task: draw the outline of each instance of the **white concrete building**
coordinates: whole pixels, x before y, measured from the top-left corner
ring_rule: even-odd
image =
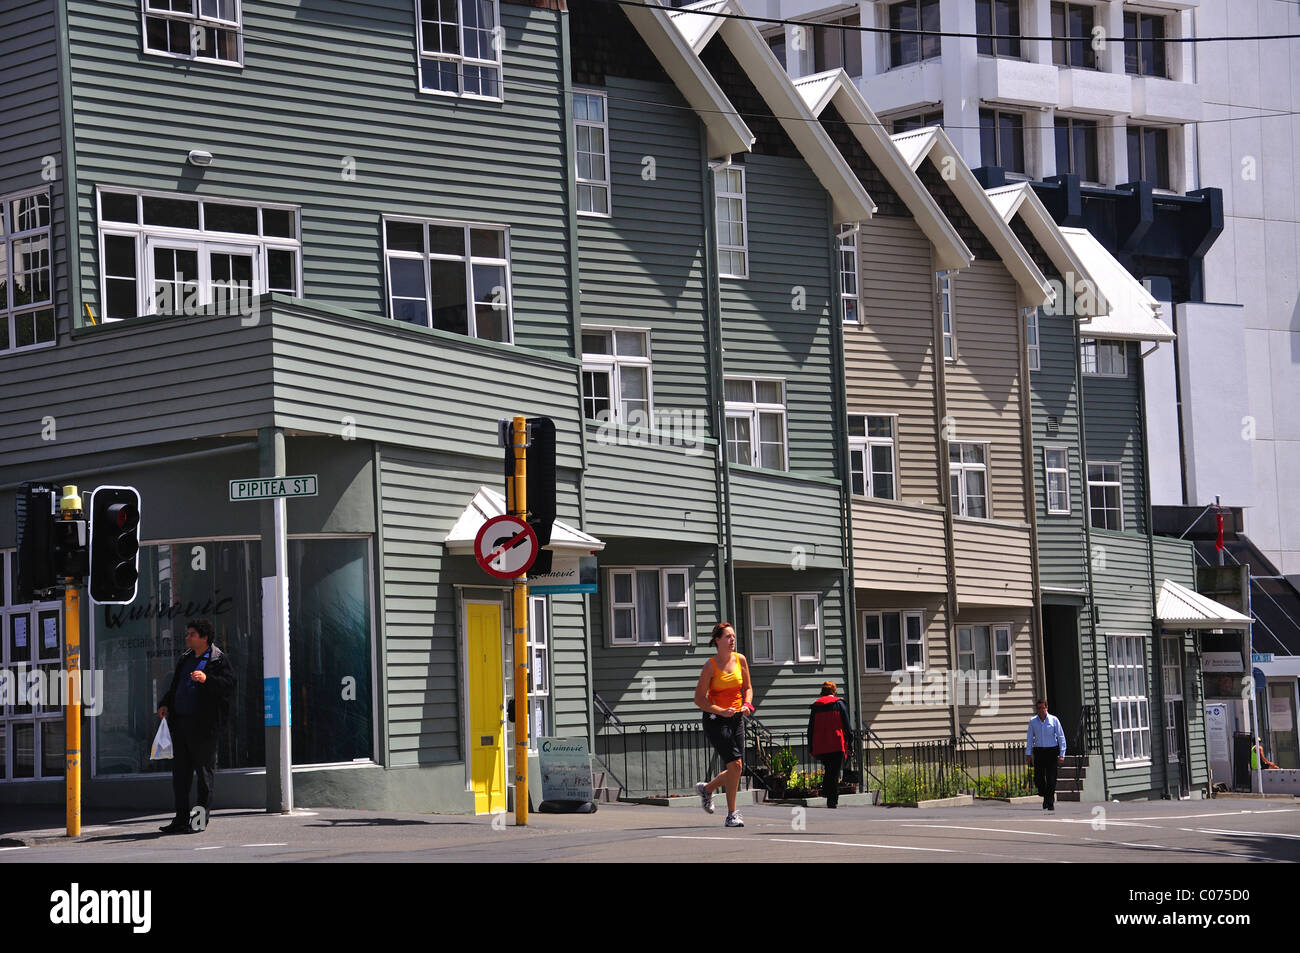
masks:
[[[752,15],[802,21],[763,31],[791,74],[802,76],[842,66],[892,132],[940,121],[971,167],[1000,165],[1010,178],[1042,179],[1072,171],[1087,185],[1113,188],[1139,180],[1151,181],[1158,196],[1213,187],[1223,191],[1224,229],[1205,259],[1203,285],[1171,310],[1179,341],[1147,358],[1154,504],[1223,504],[1245,507],[1246,535],[1280,571],[1300,581],[1300,282],[1300,166],[1294,162],[1294,146],[1300,143],[1300,116],[1285,116],[1300,103],[1300,40],[1212,43],[1166,42],[1180,37],[1300,33],[1300,4],[1278,0],[890,0],[829,4],[824,0],[747,0]],[[916,36],[888,31],[911,29],[1033,37],[1092,37],[1091,41]],[[836,22],[882,30],[875,33],[826,28]]]

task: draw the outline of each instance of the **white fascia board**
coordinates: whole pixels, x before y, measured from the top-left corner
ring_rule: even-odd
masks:
[[[623,5],[622,10],[687,101],[696,112],[706,128],[707,150],[710,159],[724,159],[733,154],[751,151],[756,138],[718,84],[701,62],[681,32],[669,21],[667,9],[649,6]],[[718,23],[717,18],[706,18]]]
[[[876,206],[844,158],[811,112],[752,21],[711,16],[716,13],[746,15],[738,0],[710,0],[677,10],[669,19],[698,55],[715,36],[720,36],[832,200],[834,221],[855,222],[866,220],[874,214]],[[707,29],[699,28],[700,17],[712,20],[714,25]]]
[[[1053,288],[1016,237],[942,128],[930,128],[899,134],[891,137],[915,171],[926,160],[932,161],[975,224],[989,241],[1020,289],[1022,297],[1027,304],[1045,306],[1056,300]]]
[[[1018,214],[1055,266],[1063,278],[1072,274],[1075,278],[1075,287],[1066,291],[1077,291],[1079,279],[1095,289],[1099,287],[1097,279],[1065,238],[1060,229],[1029,183],[1025,182],[987,190],[990,200],[1009,225]],[[1103,315],[1109,313],[1109,302],[1104,296],[1096,295],[1096,308],[1092,316]],[[1086,320],[1090,315],[1077,315],[1079,320]]]
[[[815,116],[819,117],[829,105],[833,104],[873,163],[914,216],[918,225],[934,247],[940,270],[959,270],[969,266],[975,257],[895,144],[884,131],[883,125],[850,78],[842,69],[799,80],[796,86]]]

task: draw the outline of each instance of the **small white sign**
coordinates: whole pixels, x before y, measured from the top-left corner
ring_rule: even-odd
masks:
[[[1286,695],[1272,696],[1269,702],[1269,729],[1274,732],[1289,732],[1293,730],[1293,723],[1290,697]]]
[[[315,497],[318,492],[318,475],[300,475],[280,477],[236,479],[229,482],[229,498],[231,502],[274,499],[285,497]]]
[[[585,737],[568,738],[542,737],[538,740],[539,768],[542,778],[543,801],[591,801],[594,797],[590,754]]]
[[[1241,654],[1237,652],[1203,652],[1202,659],[1204,672],[1241,672],[1245,671]]]
[[[1207,738],[1209,745],[1209,757],[1212,762],[1220,762],[1225,763],[1229,761],[1227,715],[1227,705],[1215,703],[1205,705]]]

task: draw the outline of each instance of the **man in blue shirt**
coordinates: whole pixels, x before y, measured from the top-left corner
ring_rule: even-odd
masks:
[[[1048,713],[1048,706],[1045,698],[1039,698],[1036,704],[1037,715],[1031,719],[1028,726],[1026,747],[1027,759],[1033,764],[1035,784],[1039,794],[1043,799],[1043,810],[1054,811],[1055,790],[1058,766],[1063,763],[1066,752],[1066,741],[1064,731],[1058,718]]]

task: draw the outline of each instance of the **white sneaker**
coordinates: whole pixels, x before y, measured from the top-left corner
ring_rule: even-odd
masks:
[[[738,811],[727,814],[724,824],[725,827],[744,827],[745,825],[741,813]]]
[[[707,786],[705,782],[697,782],[695,789],[701,800],[701,805],[704,811],[709,814],[714,814],[713,793],[707,790]]]

